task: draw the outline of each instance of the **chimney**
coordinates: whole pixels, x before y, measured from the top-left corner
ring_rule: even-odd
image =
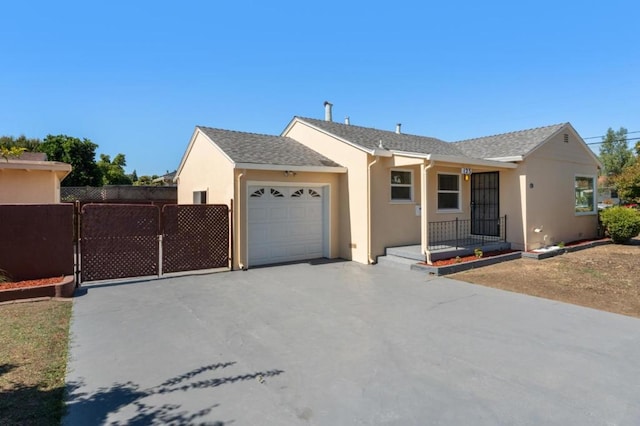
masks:
[[[326,101],[324,102],[325,110],[325,121],[332,121],[332,105],[330,102]]]
[[[350,117],[348,116],[346,117],[345,118],[345,125],[350,125]]]
[[[401,123],[397,123],[396,125],[396,129],[395,133],[400,134],[401,132]]]

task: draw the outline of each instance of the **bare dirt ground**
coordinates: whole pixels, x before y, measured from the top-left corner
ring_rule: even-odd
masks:
[[[640,237],[636,237],[630,244],[624,245],[613,244],[595,247],[571,253],[567,253],[544,260],[520,259],[450,275],[454,279],[515,292],[541,297],[631,316],[640,317]]]

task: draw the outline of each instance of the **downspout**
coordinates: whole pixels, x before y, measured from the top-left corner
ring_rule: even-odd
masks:
[[[377,155],[372,162],[368,164],[367,175],[367,219],[367,238],[368,260],[369,264],[374,264],[377,262],[372,258],[371,249],[372,245],[371,240],[372,231],[371,216],[371,167],[377,162],[379,157]]]
[[[427,264],[431,264],[431,254],[428,248],[428,201],[428,171],[435,165],[435,161],[431,159],[427,166],[426,161],[421,166],[421,187],[422,191],[421,198],[421,249]]]
[[[243,224],[241,220],[241,184],[241,180],[246,170],[242,170],[237,177],[237,191],[236,204],[237,218],[236,222],[237,230],[237,237],[236,241],[238,242],[237,246],[238,248],[237,257],[238,261],[238,265],[241,270],[248,270],[242,261],[242,247],[245,247],[247,245],[242,243],[241,236],[241,228]]]

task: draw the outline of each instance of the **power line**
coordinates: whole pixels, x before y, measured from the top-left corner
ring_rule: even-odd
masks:
[[[598,136],[583,138],[583,140],[594,139],[599,138],[603,138],[607,135],[601,135],[603,136]],[[640,131],[631,131],[626,133],[629,134],[640,133]]]
[[[588,145],[598,145],[604,143],[604,142],[600,141],[602,142],[593,142],[585,143]],[[640,137],[637,137],[633,138],[626,138],[627,142],[631,141],[640,140]],[[640,132],[633,132],[636,133],[640,133]],[[586,138],[589,139],[594,139],[592,138]]]

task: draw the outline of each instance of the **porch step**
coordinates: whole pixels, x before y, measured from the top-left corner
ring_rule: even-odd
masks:
[[[388,254],[383,256],[378,256],[377,261],[377,265],[407,270],[411,270],[412,265],[415,265],[419,261],[413,259]]]
[[[451,258],[458,256],[466,256],[474,254],[474,250],[478,248],[484,252],[507,250],[511,249],[511,242],[488,242],[483,245],[480,245],[476,247],[453,248],[431,251],[431,260],[433,261]]]
[[[423,262],[425,259],[424,255],[421,253],[421,249],[420,245],[413,245],[409,246],[390,247],[385,250],[387,256],[394,256],[407,259],[411,259],[417,262]]]

